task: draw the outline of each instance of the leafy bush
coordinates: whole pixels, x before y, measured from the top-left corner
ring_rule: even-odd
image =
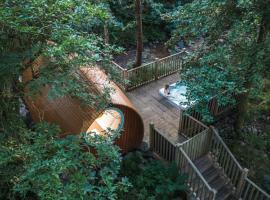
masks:
[[[231,145],[231,148],[234,154],[241,163],[244,166],[249,169],[249,177],[265,189],[270,189],[266,187],[268,182],[269,185],[269,179],[265,178],[267,174],[270,174],[270,158],[269,154],[270,144],[270,136],[267,134],[257,135],[253,133],[246,133],[241,135],[243,136],[242,141],[236,141],[234,140]]]
[[[98,135],[69,136],[62,139],[58,138],[59,129],[54,126],[43,123],[36,126],[34,131],[27,131],[24,136],[24,141],[17,141],[12,138],[1,140],[0,151],[0,199],[30,199],[91,199],[95,200],[109,199],[111,200],[118,199],[117,193],[127,191],[129,184],[127,179],[119,177],[119,173],[121,161],[120,153],[118,147],[114,145],[114,136],[103,137]]]
[[[174,164],[165,164],[158,160],[150,159],[150,161],[143,158],[142,154],[138,152],[130,154],[123,160],[122,167],[122,174],[128,177],[133,187],[129,192],[129,193],[122,197],[124,199],[135,200],[139,200],[170,199],[170,200],[180,196],[183,197],[185,196],[185,192],[184,192],[187,188],[185,184],[186,176],[180,175],[176,165]]]
[[[110,1],[110,8],[114,17],[115,24],[114,22],[109,26],[110,31],[111,40],[119,45],[127,46],[128,45],[136,45],[135,32],[136,26],[134,13],[135,15],[134,0],[127,0],[125,1]],[[143,15],[142,13],[143,20],[142,18],[144,38],[144,42],[160,41],[164,41],[168,39],[168,37],[170,30],[166,27],[168,27],[168,23],[162,18],[162,14],[167,12],[173,6],[173,2],[168,3],[167,1],[162,1],[144,0],[142,8]]]

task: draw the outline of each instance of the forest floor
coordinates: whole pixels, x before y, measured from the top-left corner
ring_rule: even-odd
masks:
[[[166,48],[164,44],[160,43],[152,43],[144,46],[144,49],[142,57],[142,63],[147,63],[155,61],[157,59],[163,58],[169,56],[170,54],[169,50]],[[132,66],[135,60],[136,56],[136,47],[130,47],[122,54],[118,55],[114,57],[114,61],[122,67],[128,69],[132,68],[134,66]]]
[[[168,56],[181,51],[182,50],[183,50],[180,43],[176,46],[175,46],[173,50],[166,47],[164,43],[158,42],[154,42],[156,43],[149,43],[144,45],[144,50],[142,56],[142,63],[144,64],[155,61],[156,59],[160,59]],[[136,57],[136,48],[135,46],[131,46],[126,49],[122,54],[116,55],[114,57],[114,61],[122,67],[128,69],[132,68]],[[200,45],[202,41],[202,39],[199,39],[195,40],[184,48],[188,51],[193,51],[199,48]]]

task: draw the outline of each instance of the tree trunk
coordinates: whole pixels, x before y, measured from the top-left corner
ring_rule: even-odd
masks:
[[[106,21],[104,25],[104,40],[105,44],[109,44],[109,34],[108,25],[108,21]]]
[[[249,92],[247,92],[240,94],[237,98],[238,103],[237,106],[237,111],[236,118],[234,126],[237,136],[238,138],[240,135],[241,131],[243,128],[245,120],[248,107],[248,100]]]
[[[136,34],[137,42],[136,59],[134,65],[134,67],[137,67],[141,65],[142,64],[142,60],[143,44],[143,39],[142,22],[142,13],[141,0],[135,0],[135,7],[136,25]]]
[[[256,67],[256,62],[252,64],[247,68],[245,77],[248,79],[244,87],[246,87],[245,88],[247,92],[240,94],[237,99],[238,100],[237,109],[237,114],[235,123],[234,127],[236,132],[239,137],[240,135],[240,133],[244,126],[244,124],[248,108],[248,101],[250,90],[252,86],[252,83],[249,76],[253,74],[253,67]],[[263,15],[261,21],[259,29],[259,31],[256,43],[257,44],[257,48],[260,48],[260,44],[263,43],[266,37],[268,27],[266,15]],[[255,53],[256,55],[256,50]]]

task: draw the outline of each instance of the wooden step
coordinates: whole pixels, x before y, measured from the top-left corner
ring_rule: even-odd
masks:
[[[222,177],[218,176],[210,182],[209,181],[209,185],[213,188],[218,191],[224,186],[227,184],[226,180]]]
[[[213,162],[209,155],[205,155],[207,156],[204,156],[200,158],[195,161],[194,162],[195,166],[198,168],[201,173],[203,173],[207,170],[213,166]]]
[[[210,167],[202,173],[203,176],[208,183],[212,181],[219,176],[220,173],[218,169],[213,166]]]
[[[232,195],[233,191],[231,187],[227,185],[223,186],[218,192],[216,198],[216,200],[231,200],[233,199]]]
[[[196,166],[210,186],[211,187],[217,191],[217,193],[216,200],[230,200],[234,199],[232,195],[233,191],[227,180],[222,176],[222,172],[218,168],[214,166],[213,161],[210,155],[206,155],[194,161],[195,166]],[[196,184],[195,188],[192,188],[196,191],[198,191],[201,189],[202,185],[200,185]],[[196,179],[194,177],[192,181],[193,182],[198,183]]]

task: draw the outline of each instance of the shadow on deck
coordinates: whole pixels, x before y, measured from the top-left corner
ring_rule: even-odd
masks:
[[[179,123],[180,111],[177,107],[173,105],[166,99],[159,94],[159,89],[163,88],[167,84],[171,84],[177,82],[179,79],[179,73],[175,73],[171,75],[158,80],[143,86],[135,89],[127,93],[127,95],[138,111],[142,117],[144,122],[144,130],[145,128],[144,137],[144,141],[149,143],[149,133],[150,135],[149,126],[150,123],[154,123],[155,127],[167,135],[171,142],[176,143],[181,142],[185,140],[185,138],[178,134]]]

